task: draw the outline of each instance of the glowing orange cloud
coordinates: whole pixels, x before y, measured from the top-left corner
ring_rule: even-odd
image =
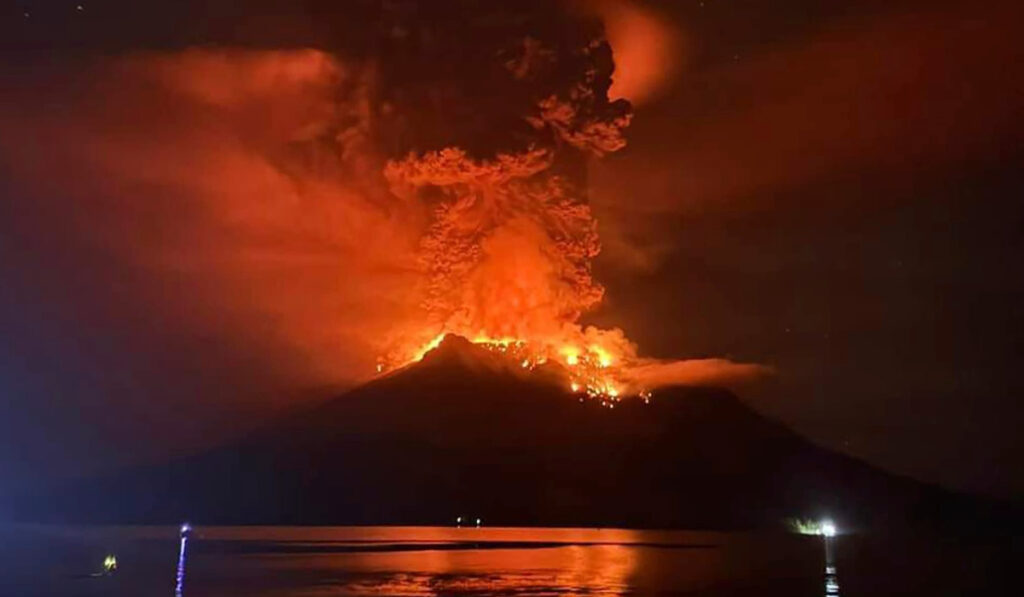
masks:
[[[676,79],[686,60],[686,49],[682,32],[664,15],[660,14],[654,9],[633,0],[595,0],[582,4],[584,8],[598,14],[604,23],[608,39],[613,49],[616,68],[609,94],[610,98],[624,98],[637,105],[641,105],[656,97]]]
[[[138,271],[130,285],[133,300],[149,300],[154,319],[174,320],[163,333],[208,335],[264,344],[264,368],[304,386],[364,378],[391,329],[416,308],[407,288],[413,286],[418,225],[367,195],[364,188],[377,183],[354,162],[338,155],[359,145],[359,118],[346,130],[336,125],[363,92],[360,81],[328,55],[315,51],[190,50],[183,53],[136,55],[96,64],[79,72],[61,73],[60,85],[25,83],[24,98],[7,104],[3,116],[11,133],[0,140],[3,161],[14,164],[20,186],[54,204],[49,211],[71,226],[75,234]],[[373,153],[359,148],[360,160],[374,160]],[[339,142],[333,135],[349,134]]]

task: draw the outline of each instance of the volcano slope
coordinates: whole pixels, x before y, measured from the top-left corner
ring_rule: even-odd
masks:
[[[492,525],[602,526],[680,528],[748,528],[777,526],[785,517],[831,516],[849,527],[961,525],[972,527],[995,515],[982,502],[880,471],[858,460],[817,447],[776,422],[759,415],[726,390],[707,388],[668,388],[657,391],[650,402],[626,398],[612,410],[568,392],[551,372],[522,373],[500,356],[451,335],[421,361],[276,424],[237,443],[167,464],[140,468],[75,483],[57,492],[13,505],[18,519],[71,522],[177,522],[185,519],[208,524],[452,524],[458,516]]]

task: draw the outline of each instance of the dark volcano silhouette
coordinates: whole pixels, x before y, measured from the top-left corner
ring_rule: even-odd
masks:
[[[419,524],[453,524],[458,515],[490,525],[532,525],[727,528],[772,526],[789,516],[831,516],[848,526],[931,524],[951,517],[966,522],[979,511],[973,500],[879,471],[857,460],[817,447],[780,425],[752,411],[726,390],[703,388],[671,388],[658,391],[651,403],[625,399],[613,411],[563,390],[565,383],[552,383],[552,371],[525,376],[496,354],[451,336],[417,364],[377,380],[229,446],[168,464],[137,469],[72,485],[60,493],[20,504],[17,510],[23,518],[91,522],[177,522],[185,519],[204,523]]]

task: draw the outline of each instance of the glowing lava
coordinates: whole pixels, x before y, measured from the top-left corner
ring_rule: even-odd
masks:
[[[495,338],[484,335],[476,335],[469,340],[475,345],[506,358],[511,365],[517,364],[520,369],[532,371],[541,366],[555,366],[565,374],[567,386],[573,394],[580,394],[580,400],[591,399],[600,401],[601,405],[610,408],[627,396],[638,396],[648,402],[652,393],[646,389],[634,387],[624,376],[625,367],[633,358],[631,354],[615,355],[615,347],[596,344],[540,344],[509,337]],[[449,332],[444,332],[435,336],[425,343],[410,351],[406,358],[395,360],[381,359],[378,364],[377,372],[387,372],[422,360],[426,354],[440,345]],[[591,329],[586,330],[592,334],[598,331]]]

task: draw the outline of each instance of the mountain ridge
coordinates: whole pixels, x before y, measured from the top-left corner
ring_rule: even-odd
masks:
[[[558,370],[551,368],[527,372],[503,356],[451,336],[418,362],[369,382],[327,402],[296,413],[233,444],[165,464],[139,468],[77,483],[61,492],[22,502],[16,510],[23,518],[99,522],[176,522],[184,519],[221,524],[450,524],[459,516],[510,526],[605,526],[679,528],[742,528],[778,526],[785,517],[832,517],[847,527],[909,526],[953,523],[976,524],[979,508],[968,498],[878,470],[853,458],[814,445],[781,424],[750,409],[731,392],[713,388],[663,388],[648,404],[639,399],[624,399],[611,409],[567,391]]]

